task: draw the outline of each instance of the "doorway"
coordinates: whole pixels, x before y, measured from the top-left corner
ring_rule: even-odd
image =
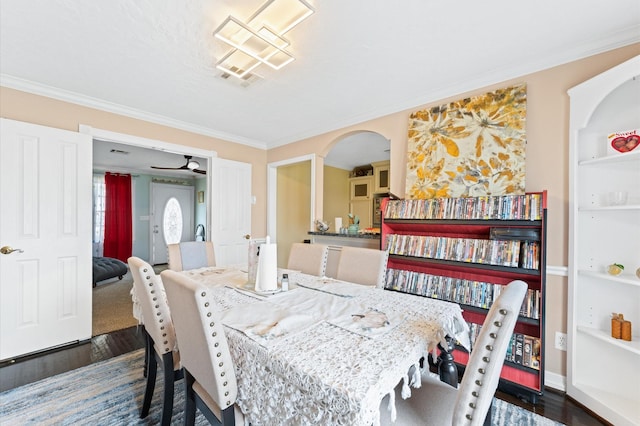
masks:
[[[216,155],[215,151],[211,151],[123,134],[81,125],[80,132],[91,136],[94,141],[102,141],[147,150],[151,155],[155,152],[162,151],[175,154],[175,163],[167,162],[153,162],[153,166],[181,166],[184,162],[184,155],[191,155],[200,159],[204,167],[206,163],[207,176],[199,175],[195,187],[209,199],[211,191],[211,165]],[[132,157],[123,154],[122,166],[127,169],[114,171],[132,174],[139,183],[134,191],[134,198],[142,197],[150,201],[145,201],[145,210],[137,210],[134,202],[134,210],[139,228],[144,228],[145,233],[138,234],[148,242],[141,246],[141,251],[133,254],[147,261],[160,264],[153,269],[158,273],[165,267],[162,263],[167,263],[166,245],[160,250],[152,250],[159,255],[164,255],[163,259],[151,259],[152,244],[151,188],[152,182],[149,164],[145,166],[132,164],[125,164],[125,159]],[[131,297],[129,293],[132,283],[131,276],[129,272],[123,278],[122,282],[118,282],[116,278],[97,287],[100,291],[109,291],[118,305],[124,306],[119,312],[117,320],[119,324],[138,324],[132,314]],[[189,211],[183,212],[182,217],[189,220],[182,220],[183,236],[193,236],[194,230],[194,186],[180,185],[172,185],[178,187],[183,191],[186,187],[190,193],[186,198],[179,201],[181,208]],[[203,223],[207,230],[211,229],[211,204],[203,203],[198,205],[198,211],[201,207],[205,210],[203,219],[197,221]],[[109,303],[108,299],[92,293],[92,302]],[[110,314],[117,309],[112,305],[109,309]],[[114,318],[108,318],[101,322],[112,322]],[[156,197],[157,200],[164,197]],[[93,317],[92,322],[97,320]]]
[[[278,242],[278,267],[286,267],[290,246],[292,241],[285,237],[287,240],[280,244],[280,234],[278,234],[278,224],[281,211],[288,206],[294,206],[300,202],[299,195],[309,202],[309,209],[302,214],[308,214],[308,222],[303,225],[298,225],[295,231],[299,235],[307,233],[311,228],[316,216],[316,188],[317,160],[315,154],[304,156],[267,164],[268,183],[267,220],[267,234],[271,239],[272,242]],[[304,173],[308,173],[308,194],[301,193],[295,194],[288,193],[286,189],[278,190],[281,186],[279,168],[285,167],[290,167],[297,164],[300,165],[304,164]],[[287,235],[292,235],[292,230],[288,229]]]
[[[168,264],[167,245],[174,243],[195,240],[193,207],[194,203],[194,187],[152,182],[151,187],[150,213],[151,229],[151,242],[150,265]]]

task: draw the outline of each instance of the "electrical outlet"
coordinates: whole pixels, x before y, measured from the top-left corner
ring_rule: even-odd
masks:
[[[559,350],[566,351],[567,351],[567,335],[566,333],[556,332],[555,335],[555,348]]]

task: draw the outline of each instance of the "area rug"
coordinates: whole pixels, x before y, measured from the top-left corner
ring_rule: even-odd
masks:
[[[145,425],[159,424],[161,419],[163,379],[159,374],[149,416],[145,419],[138,419],[144,391],[145,381],[142,373],[144,360],[144,350],[140,349],[127,354],[0,393],[0,422],[4,425]],[[539,426],[556,426],[561,424],[495,398],[491,425],[501,426],[522,425]],[[179,380],[176,384],[172,424],[182,424],[183,420],[182,410],[184,402],[183,382]],[[208,424],[207,420],[198,412],[196,419],[196,425]]]
[[[127,271],[121,280],[114,279],[100,283],[93,289],[92,337],[113,332],[138,325],[138,321],[133,316],[133,306],[130,292],[133,285],[133,281],[131,271]],[[167,268],[167,264],[162,264],[153,266],[155,273],[158,274]]]
[[[104,334],[134,326],[138,324],[132,313],[132,301],[130,293],[133,283],[130,272],[127,273],[122,280],[98,284],[93,290],[93,309],[92,336],[96,336]]]

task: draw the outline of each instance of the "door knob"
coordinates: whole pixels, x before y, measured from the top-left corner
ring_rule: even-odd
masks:
[[[244,238],[248,240],[248,239],[252,238],[250,236],[250,234],[246,234],[245,233]]]
[[[0,248],[0,253],[3,254],[10,254],[15,251],[19,253],[23,253],[23,250],[21,249],[13,249],[12,247],[8,246],[4,246]]]

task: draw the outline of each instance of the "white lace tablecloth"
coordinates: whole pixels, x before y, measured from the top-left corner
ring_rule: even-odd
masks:
[[[316,318],[312,325],[307,324],[295,332],[269,339],[268,344],[262,344],[255,336],[249,337],[238,324],[225,327],[235,365],[238,384],[237,403],[245,415],[246,420],[253,425],[379,425],[379,405],[384,396],[390,393],[402,379],[407,379],[408,369],[435,348],[448,335],[455,337],[468,348],[468,329],[457,304],[419,297],[353,284],[321,279],[289,271],[291,291],[262,299],[233,289],[244,284],[247,275],[237,270],[207,273],[204,269],[185,273],[213,289],[213,297],[221,308],[225,325],[224,312],[234,312],[229,317],[238,318],[237,312],[246,306],[246,316],[260,322],[258,304],[272,304],[278,308],[273,311],[287,310],[293,317],[302,313]],[[388,331],[369,337],[331,323],[333,315],[342,316],[365,309],[383,313],[393,320]],[[296,283],[306,286],[296,288]]]

